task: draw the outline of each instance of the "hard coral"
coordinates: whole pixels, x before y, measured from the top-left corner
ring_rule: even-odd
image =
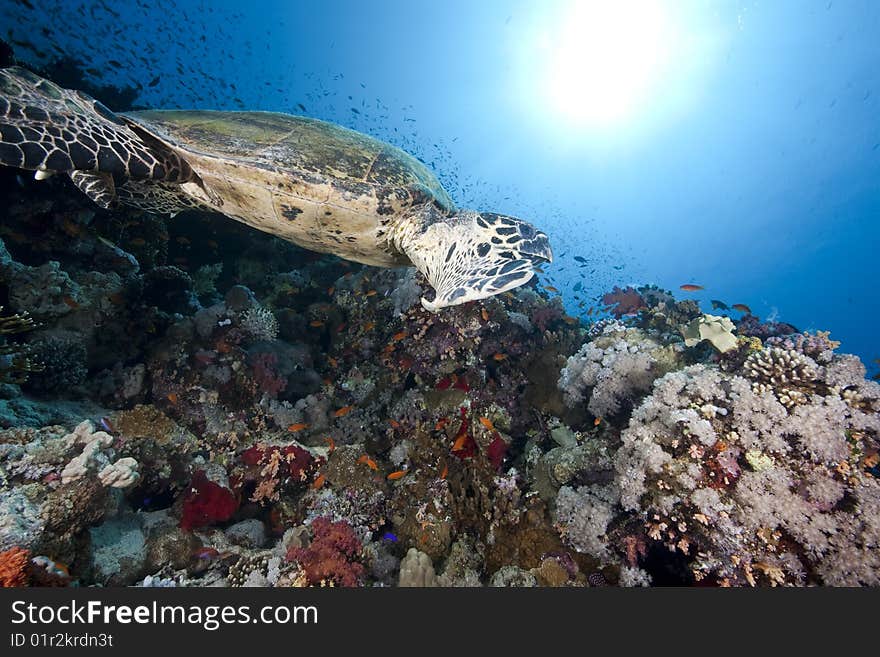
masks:
[[[364,565],[358,561],[362,558],[362,545],[351,526],[345,521],[333,522],[325,517],[318,517],[312,523],[313,539],[307,548],[291,547],[287,555],[288,560],[298,562],[304,571],[309,585],[339,585],[349,587],[358,586],[365,572]]]

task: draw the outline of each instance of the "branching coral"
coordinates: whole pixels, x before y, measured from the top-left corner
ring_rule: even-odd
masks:
[[[810,394],[816,389],[818,373],[818,365],[810,358],[797,351],[784,349],[777,347],[771,347],[752,354],[744,361],[743,369],[744,375],[754,381],[753,386],[756,391],[774,391],[779,401],[789,409],[799,404],[808,404]]]
[[[255,340],[271,341],[277,339],[279,328],[278,322],[272,311],[262,306],[253,306],[244,311],[240,318],[240,323],[243,330]]]

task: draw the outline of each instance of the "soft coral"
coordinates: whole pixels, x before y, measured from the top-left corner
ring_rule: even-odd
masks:
[[[233,515],[238,508],[239,503],[234,493],[230,490],[210,480],[203,470],[198,470],[193,476],[189,490],[184,500],[180,527],[187,531],[198,527],[202,527],[227,520]]]
[[[14,547],[6,551],[0,552],[0,588],[22,587],[28,585],[28,579],[29,551],[23,548],[18,547]]]
[[[310,585],[334,584],[350,587],[358,586],[364,573],[364,566],[357,560],[361,558],[362,545],[349,524],[343,521],[332,522],[328,517],[318,517],[312,523],[313,539],[307,548],[293,547],[288,550],[287,559],[298,562],[302,568]]]

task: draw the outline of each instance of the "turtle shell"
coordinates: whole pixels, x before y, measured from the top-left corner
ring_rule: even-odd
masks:
[[[378,188],[416,189],[445,210],[454,210],[454,204],[433,173],[421,162],[400,149],[364,134],[322,120],[271,112],[163,111],[134,112],[125,115],[158,136],[181,149],[209,157],[217,157],[235,162],[240,165],[279,172],[288,172],[293,177],[316,182],[328,182],[337,187],[362,188],[366,185]]]

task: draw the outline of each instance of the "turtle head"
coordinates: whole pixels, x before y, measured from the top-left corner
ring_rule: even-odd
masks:
[[[515,288],[529,282],[539,264],[552,261],[552,253],[547,236],[525,221],[501,214],[464,210],[425,224],[402,246],[405,252],[434,288],[436,294],[432,300],[421,298],[422,305],[429,311],[436,312],[442,308],[489,297]]]

